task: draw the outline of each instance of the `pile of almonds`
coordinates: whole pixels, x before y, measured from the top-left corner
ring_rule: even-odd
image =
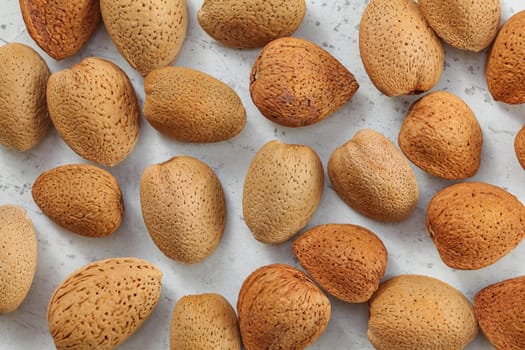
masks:
[[[318,225],[295,238],[292,251],[306,273],[285,264],[262,266],[246,278],[238,294],[237,313],[225,298],[215,293],[181,297],[173,312],[170,335],[171,349],[242,349],[304,349],[322,335],[330,320],[332,308],[327,294],[348,303],[369,303],[368,339],[376,349],[463,349],[475,338],[479,327],[497,349],[525,349],[525,275],[489,286],[476,294],[473,304],[455,288],[439,280],[421,275],[401,275],[383,281],[388,261],[387,249],[378,235],[368,229],[347,223]],[[20,7],[29,34],[50,57],[59,60],[76,54],[92,36],[101,18],[120,53],[144,78],[144,117],[159,133],[182,142],[211,143],[229,140],[241,133],[247,122],[246,110],[238,94],[224,82],[191,68],[169,66],[183,47],[189,21],[186,0],[90,0],[45,2],[20,0]],[[441,39],[459,49],[478,52],[492,45],[486,67],[486,82],[494,100],[510,104],[525,103],[525,11],[515,14],[499,29],[501,13],[499,0],[371,0],[362,16],[359,34],[360,56],[372,83],[387,96],[418,94],[431,90],[441,78],[445,55]],[[10,43],[0,47],[0,145],[23,152],[38,145],[52,126],[77,155],[101,166],[115,167],[131,153],[140,135],[140,106],[133,87],[124,71],[108,60],[90,56],[68,69],[52,73],[37,52],[24,44]],[[481,128],[470,106],[450,92],[434,91],[413,103],[399,132],[398,146],[377,131],[365,129],[334,150],[327,164],[327,173],[334,190],[349,207],[374,221],[399,222],[411,217],[419,198],[418,182],[409,162],[431,175],[446,180],[465,180],[475,175],[480,167],[483,138]],[[300,25],[307,11],[305,0],[204,0],[197,19],[210,37],[231,48],[261,48],[248,81],[252,101],[264,117],[282,126],[301,127],[321,122],[349,102],[360,87],[353,74],[331,54],[308,40],[290,37]],[[48,306],[49,331],[58,349],[114,349],[132,335],[152,313],[160,299],[162,272],[148,261],[128,256],[93,262],[72,273],[55,289]],[[199,263],[211,255],[220,243],[226,224],[226,199],[220,180],[208,164],[189,156],[180,156],[145,168],[139,186],[143,219],[152,240],[166,257],[185,264]],[[460,182],[438,191],[428,205],[426,226],[443,262],[454,269],[473,270],[492,265],[513,250],[525,236],[525,206],[505,189],[481,182]],[[274,245],[288,241],[306,227],[322,201],[325,173],[322,161],[313,148],[273,140],[262,147],[254,157],[244,180],[243,217],[255,240]],[[44,171],[31,187],[34,201],[47,217],[71,233],[94,238],[110,235],[120,227],[125,213],[122,190],[113,174],[95,165],[70,164]],[[4,204],[0,209],[0,313],[12,312],[22,303],[31,286],[37,264],[37,241],[34,226],[23,208]],[[516,135],[515,152],[525,170],[525,127]]]

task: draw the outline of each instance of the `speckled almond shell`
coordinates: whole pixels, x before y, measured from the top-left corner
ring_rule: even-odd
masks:
[[[197,17],[200,25],[212,38],[228,46],[238,48],[252,48],[261,47],[275,39],[288,36],[294,33],[300,25],[305,15],[306,9],[305,0],[204,0]]]
[[[463,350],[477,335],[477,324],[472,305],[459,291],[444,282],[430,277],[415,275],[402,275],[391,279],[383,283],[370,301],[370,313],[368,325],[368,338],[376,350],[414,350],[434,350],[438,349],[455,350]]]
[[[307,225],[319,205],[322,196],[324,184],[324,174],[322,164],[318,156],[312,148],[300,145],[291,145],[276,141],[271,141],[263,146],[258,152],[252,161],[245,179],[243,197],[243,209],[244,219],[255,239],[263,243],[278,244],[286,241]]]
[[[111,173],[91,165],[83,164],[75,164],[62,166],[46,171],[37,178],[32,188],[33,199],[45,215],[62,227],[77,234],[89,237],[103,237],[111,234],[119,228],[123,219],[124,205],[121,190],[117,181]]]
[[[144,115],[150,124],[161,133],[180,141],[209,143],[223,141],[233,138],[242,131],[246,123],[246,111],[238,94],[226,84],[204,73],[187,68],[179,67],[163,67],[155,70],[148,74],[145,80],[144,87],[145,92]]]
[[[524,169],[525,169],[525,124],[523,127],[518,133],[515,138],[515,143],[514,143],[516,155],[519,162]]]
[[[487,338],[494,347],[498,350],[520,350],[525,349],[525,283],[525,275],[520,277],[497,283],[487,287],[477,293],[474,299],[474,308],[480,327]]]
[[[453,46],[460,49],[478,52],[489,46],[496,36],[501,18],[501,9],[500,0],[419,0],[419,6],[429,24],[444,41]]]
[[[521,241],[525,236],[525,208],[515,196],[498,187],[480,182],[472,182],[453,185],[442,190],[433,197],[428,207],[426,225],[444,263],[452,268],[468,270],[480,269],[494,263],[512,251]]]
[[[487,59],[486,72],[486,79],[489,90],[495,100],[509,104],[520,104],[525,103],[525,66],[523,63],[525,59],[525,26],[525,11],[521,11],[512,16],[503,26],[500,30],[495,40]]]
[[[237,308],[242,339],[247,350],[268,350],[293,349],[302,350],[319,338],[325,330],[330,318],[331,312],[330,301],[316,285],[302,272],[290,266],[282,264],[275,264],[262,267],[253,272],[244,282],[239,293]]]
[[[242,350],[238,322],[235,312],[232,307],[226,299],[220,295],[216,294],[203,294],[195,295],[185,296],[179,300],[173,312],[171,324],[170,341],[170,346],[171,350],[206,350],[210,349],[233,350]]]
[[[367,73],[375,86],[383,93],[388,96],[395,96],[421,93],[432,89],[439,81],[444,65],[444,50],[440,40],[435,34],[426,21],[416,2],[412,0],[372,0],[368,5],[361,20],[359,34],[359,42],[360,54]]]
[[[188,20],[188,13],[186,0],[100,0],[101,11],[104,23],[111,38],[122,55],[134,69],[144,76],[154,69],[169,65],[176,57],[182,47],[187,32]]]
[[[100,21],[100,8],[98,0],[20,0],[20,6],[23,18],[28,32],[38,45],[50,56],[55,59],[60,60],[73,55],[79,51],[88,41],[96,29]]]
[[[352,303],[359,303],[366,302],[378,288],[380,280],[384,276],[387,265],[387,251],[381,240],[372,232],[362,227],[348,224],[328,224],[312,228],[296,240],[293,245],[294,254],[311,277],[327,292],[341,300]]]
[[[250,83],[250,91],[253,102],[265,117],[278,124],[290,127],[298,127],[311,125],[321,121],[335,112],[348,102],[357,91],[359,86],[353,75],[336,59],[326,51],[313,43],[302,39],[288,37],[275,40],[266,45],[256,60],[251,72]]]
[[[11,205],[1,205],[0,211],[0,314],[8,313],[17,309],[21,304],[25,298],[31,286],[35,274],[37,263],[37,241],[35,231],[32,223],[25,210],[17,206]]]
[[[34,147],[43,140],[52,125],[47,108],[46,95],[46,87],[50,72],[47,65],[37,52],[28,46],[16,43],[11,43],[0,47],[0,145],[20,151],[26,151]]]
[[[473,112],[465,102],[453,94],[443,91],[438,91],[427,95],[414,103],[410,109],[404,121],[399,134],[398,141],[400,147],[409,160],[423,170],[432,175],[449,180],[459,180],[468,178],[476,174],[480,166],[483,138],[480,126]]]
[[[155,308],[160,298],[162,272],[153,265],[143,259],[129,258],[114,258],[91,263],[81,268],[66,278],[57,288],[51,297],[48,307],[48,317],[49,330],[54,340],[57,350],[109,350],[114,349],[139,329]]]
[[[138,103],[133,87],[125,73],[117,66],[110,62],[99,58],[89,57],[70,68],[53,74],[49,80],[47,88],[47,102],[51,118],[57,130],[66,143],[79,155],[89,160],[105,166],[113,166],[123,161],[133,149],[139,137],[140,117]]]
[[[417,205],[419,194],[416,177],[407,161],[393,143],[381,134],[373,130],[364,129],[357,132],[353,139],[336,149],[331,156],[328,163],[328,174],[334,189],[345,203],[362,214],[379,221],[390,222],[401,221],[409,217]]]
[[[179,156],[161,164],[152,165],[146,168],[142,177],[140,191],[142,212],[145,224],[153,241],[162,252],[170,258],[183,263],[196,263],[202,261],[212,254],[220,242],[225,227],[226,215],[226,207],[225,198],[222,186],[214,171],[206,164],[194,158],[185,156]]]

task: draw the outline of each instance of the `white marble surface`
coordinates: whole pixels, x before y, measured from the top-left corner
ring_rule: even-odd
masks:
[[[168,349],[170,316],[177,299],[187,294],[214,292],[222,294],[235,306],[239,289],[246,276],[260,266],[277,262],[299,266],[292,253],[290,242],[276,247],[262,245],[253,239],[243,220],[241,208],[243,180],[252,157],[263,144],[273,139],[309,145],[318,152],[325,165],[332,151],[362,128],[374,128],[395,141],[405,112],[417,97],[386,98],[373,87],[364,70],[358,52],[358,23],[368,0],[332,1],[308,0],[308,13],[296,36],[306,38],[324,47],[354,73],[361,86],[353,100],[333,116],[318,125],[297,129],[279,127],[263,118],[251,101],[248,90],[249,72],[259,50],[235,50],[224,47],[207,36],[197,24],[196,15],[201,1],[189,0],[189,32],[181,54],[175,64],[202,70],[228,83],[241,97],[248,111],[248,123],[241,135],[229,142],[207,145],[185,144],[162,137],[144,120],[140,139],[132,154],[121,164],[110,170],[120,182],[125,198],[126,211],[123,225],[113,236],[102,239],[87,239],[62,230],[41,213],[31,198],[31,185],[41,172],[62,164],[86,162],[65,145],[55,131],[51,132],[42,144],[32,151],[23,154],[0,148],[0,204],[18,204],[27,209],[36,227],[39,246],[38,268],[30,293],[20,308],[12,314],[0,316],[0,350],[53,349],[53,341],[47,330],[46,309],[52,290],[72,271],[91,261],[110,257],[135,256],[147,259],[161,268],[164,273],[162,296],[158,307],[142,328],[123,345],[120,349]],[[183,266],[163,256],[150,239],[141,218],[138,185],[145,166],[183,154],[194,156],[206,162],[215,169],[224,187],[228,204],[227,226],[223,240],[214,254],[204,262],[193,266]],[[471,298],[481,288],[491,283],[524,274],[525,243],[491,267],[476,271],[454,271],[443,264],[424,226],[426,208],[431,195],[451,183],[430,176],[414,167],[422,194],[417,209],[408,221],[397,224],[380,224],[360,216],[340,200],[327,181],[322,202],[308,227],[326,223],[354,223],[370,228],[382,238],[389,252],[389,263],[386,277],[407,273],[423,274],[439,278],[453,285]],[[446,89],[462,97],[476,113],[485,135],[481,169],[473,179],[502,186],[525,201],[525,173],[516,160],[513,149],[514,135],[525,122],[525,106],[509,106],[494,102],[487,91],[484,75],[486,52],[479,54],[461,52],[447,46],[446,67],[437,89]],[[53,72],[67,67],[90,55],[100,56],[119,64],[130,76],[142,104],[143,98],[143,79],[123,60],[101,25],[87,46],[73,58],[57,62],[42,52],[27,34],[16,0],[0,0],[0,45],[10,42],[22,42],[30,45],[43,55]],[[327,330],[310,349],[372,349],[366,337],[367,306],[348,304],[332,299],[333,316]],[[525,7],[521,0],[502,0],[504,19]],[[481,334],[467,349],[492,349]]]

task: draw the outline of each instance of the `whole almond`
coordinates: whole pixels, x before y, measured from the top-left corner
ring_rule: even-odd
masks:
[[[480,167],[483,138],[480,126],[472,110],[459,97],[444,91],[437,91],[429,94],[414,103],[410,109],[404,121],[399,134],[398,142],[401,149],[407,157],[416,165],[429,174],[449,180],[456,180],[465,179],[475,175]]]
[[[332,295],[346,302],[355,303],[367,302],[378,287],[381,279],[385,274],[387,263],[387,251],[381,240],[372,232],[362,227],[348,224],[329,224],[314,227],[298,238],[293,245],[294,254],[305,269],[322,288]]]
[[[37,241],[35,231],[32,223],[25,210],[17,206],[11,205],[1,205],[0,211],[0,314],[8,313],[17,309],[21,304],[25,298],[32,284],[36,269],[37,263]]]
[[[210,349],[233,350],[241,350],[241,339],[236,315],[232,307],[226,299],[220,295],[216,294],[203,294],[186,296],[180,299],[173,312],[171,324],[170,341],[172,350],[206,350]]]
[[[55,0],[51,1],[39,0],[20,0],[21,12],[29,34],[42,49],[54,59],[60,60],[73,55],[79,51],[88,41],[95,31],[100,21],[100,8],[98,0],[77,0],[73,1],[63,0]]]
[[[474,308],[480,327],[487,338],[494,347],[499,350],[520,350],[525,348],[525,312],[525,275],[520,277],[503,281],[487,287],[477,293],[474,299]]]
[[[214,39],[228,46],[238,48],[252,48],[261,47],[275,39],[288,36],[294,33],[300,25],[305,15],[306,9],[305,0],[204,0],[198,14],[198,21],[202,28]]]
[[[28,46],[16,43],[11,43],[0,47],[0,144],[19,151],[26,151],[34,147],[43,140],[52,125],[47,108],[46,97],[46,87],[50,72],[46,63],[38,53]]]
[[[250,91],[253,102],[264,116],[275,123],[285,126],[296,127],[311,125],[321,121],[338,110],[352,98],[359,86],[353,75],[335,58],[326,51],[313,43],[302,39],[287,37],[275,40],[266,45],[256,60],[252,69],[250,81]]]
[[[223,141],[233,138],[242,131],[246,123],[246,112],[241,100],[234,90],[224,83],[204,73],[183,67],[163,67],[155,70],[148,74],[145,80],[144,87],[146,97],[144,105],[144,115],[151,125],[161,133],[181,141],[210,143]]]
[[[126,74],[116,65],[100,58],[90,57],[68,69],[53,74],[48,81],[47,102],[51,118],[57,130],[66,143],[79,155],[89,160],[105,166],[113,166],[123,161],[133,149],[138,139],[140,118],[138,103],[134,90]]]
[[[163,253],[170,258],[185,263],[196,263],[202,261],[212,254],[220,242],[225,227],[226,215],[226,207],[225,198],[222,186],[214,171],[206,164],[192,157],[182,156],[173,158],[166,162],[147,167],[142,175],[140,193],[143,218],[152,240]]]
[[[487,59],[486,74],[487,84],[490,92],[495,100],[510,104],[520,104],[525,103],[525,66],[523,62],[525,59],[525,42],[523,38],[525,35],[525,11],[521,11],[513,15],[503,26],[500,30],[497,36]]]
[[[252,161],[245,179],[243,197],[243,209],[244,219],[256,240],[264,243],[277,244],[285,242],[307,225],[319,205],[322,196],[324,183],[324,174],[322,164],[318,156],[312,148],[306,146],[285,144],[279,141],[271,141],[261,148]]]
[[[415,275],[402,275],[391,279],[383,283],[370,301],[370,313],[368,325],[368,338],[376,350],[411,350],[415,349],[426,350],[444,349],[449,350],[463,350],[477,335],[477,324],[472,305],[459,291],[444,282],[430,277]]]
[[[111,38],[122,55],[134,69],[144,76],[156,68],[167,66],[175,59],[181,48],[187,33],[188,17],[186,0],[144,0],[140,1],[120,0],[100,0],[102,16],[105,25]]]
[[[32,188],[33,199],[45,215],[62,227],[77,234],[89,237],[101,237],[109,235],[116,231],[121,226],[124,210],[124,205],[121,190],[117,181],[109,172],[91,165],[80,164],[62,166],[46,171],[37,178]]]
[[[479,0],[475,1],[465,0],[420,0],[418,3],[426,19],[439,37],[449,44],[460,49],[478,52],[489,46],[494,39],[498,30],[501,17],[501,9],[500,0]]]
[[[498,187],[479,182],[457,184],[446,188],[437,193],[432,199],[428,207],[426,225],[444,263],[452,268],[468,270],[479,269],[493,264],[514,249],[525,236],[525,208],[515,196]]]
[[[522,167],[525,169],[525,124],[523,127],[516,136],[514,145],[517,158]]]
[[[407,161],[393,143],[381,134],[369,129],[364,129],[357,132],[353,139],[336,149],[331,156],[328,165],[328,174],[334,189],[343,200],[351,207],[362,214],[379,221],[390,222],[401,221],[409,217],[417,205],[419,193],[416,178]]]
[[[417,3],[412,0],[371,0],[368,5],[361,20],[359,34],[359,42],[360,54],[365,68],[374,85],[383,93],[388,96],[418,94],[432,89],[439,81],[444,65],[444,50],[441,42],[427,23]]]
[[[237,308],[242,339],[247,350],[264,350],[293,349],[302,350],[319,338],[324,331],[329,321],[331,313],[330,301],[304,273],[290,266],[282,264],[275,264],[262,267],[253,272],[244,282],[239,293]]]
[[[145,260],[134,258],[114,258],[91,263],[79,269],[66,278],[57,288],[51,297],[48,307],[48,317],[49,330],[54,340],[57,350],[109,350],[114,349],[139,329],[155,308],[160,298],[162,272],[153,265]]]

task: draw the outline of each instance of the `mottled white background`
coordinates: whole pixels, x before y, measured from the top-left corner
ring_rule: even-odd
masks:
[[[31,199],[31,185],[41,172],[62,164],[87,162],[69,149],[54,130],[36,149],[23,154],[0,148],[0,204],[17,204],[26,208],[36,227],[39,246],[38,266],[33,285],[26,300],[15,313],[0,316],[0,350],[53,349],[53,341],[47,330],[46,309],[52,291],[72,271],[91,261],[110,257],[133,256],[148,259],[164,272],[162,296],[159,305],[145,325],[120,348],[129,350],[168,349],[170,316],[176,302],[182,295],[210,292],[222,293],[235,307],[241,283],[254,270],[263,265],[279,262],[299,266],[292,253],[290,242],[279,246],[266,246],[254,240],[243,220],[241,207],[243,180],[252,157],[263,144],[273,139],[309,145],[318,152],[325,166],[332,151],[349,139],[361,128],[373,128],[395,141],[404,115],[416,97],[386,98],[375,89],[365,73],[358,51],[358,24],[368,0],[330,1],[308,0],[307,15],[296,36],[308,39],[325,48],[354,73],[361,87],[351,102],[330,118],[314,126],[298,129],[280,127],[264,119],[250,100],[248,88],[249,73],[258,51],[229,49],[214,41],[199,27],[195,17],[201,1],[189,0],[189,33],[176,64],[204,71],[229,84],[241,96],[248,113],[248,123],[241,135],[228,142],[205,145],[180,143],[163,137],[143,120],[140,141],[131,155],[117,167],[109,169],[119,180],[125,197],[126,213],[121,227],[111,238],[89,239],[64,231],[45,217]],[[199,158],[215,169],[225,189],[228,207],[227,227],[221,244],[211,257],[198,265],[184,266],[166,258],[152,242],[143,223],[139,202],[139,181],[145,166],[184,154]],[[426,208],[432,195],[451,183],[432,177],[414,167],[422,194],[417,209],[408,221],[397,224],[380,224],[359,215],[341,201],[326,181],[322,203],[307,228],[326,223],[354,223],[370,228],[382,238],[389,252],[389,263],[386,277],[407,273],[423,274],[439,278],[453,285],[471,298],[480,289],[491,283],[524,274],[525,243],[491,267],[476,271],[455,271],[443,265],[424,225]],[[484,75],[486,52],[478,54],[462,52],[447,46],[446,66],[437,89],[445,89],[462,97],[476,113],[485,134],[481,170],[472,180],[487,182],[504,187],[525,202],[525,173],[516,160],[513,148],[514,136],[525,122],[525,106],[509,106],[494,102],[487,91]],[[102,24],[86,47],[72,58],[57,62],[42,52],[27,34],[16,0],[0,0],[0,45],[10,42],[21,42],[36,48],[54,71],[68,67],[91,55],[103,57],[120,65],[130,77],[142,104],[143,100],[143,78],[126,63],[109,38]],[[372,349],[366,337],[367,306],[348,304],[331,298],[333,316],[327,330],[310,349]],[[503,19],[525,8],[525,2],[518,0],[502,0]],[[492,349],[481,334],[468,349]]]

